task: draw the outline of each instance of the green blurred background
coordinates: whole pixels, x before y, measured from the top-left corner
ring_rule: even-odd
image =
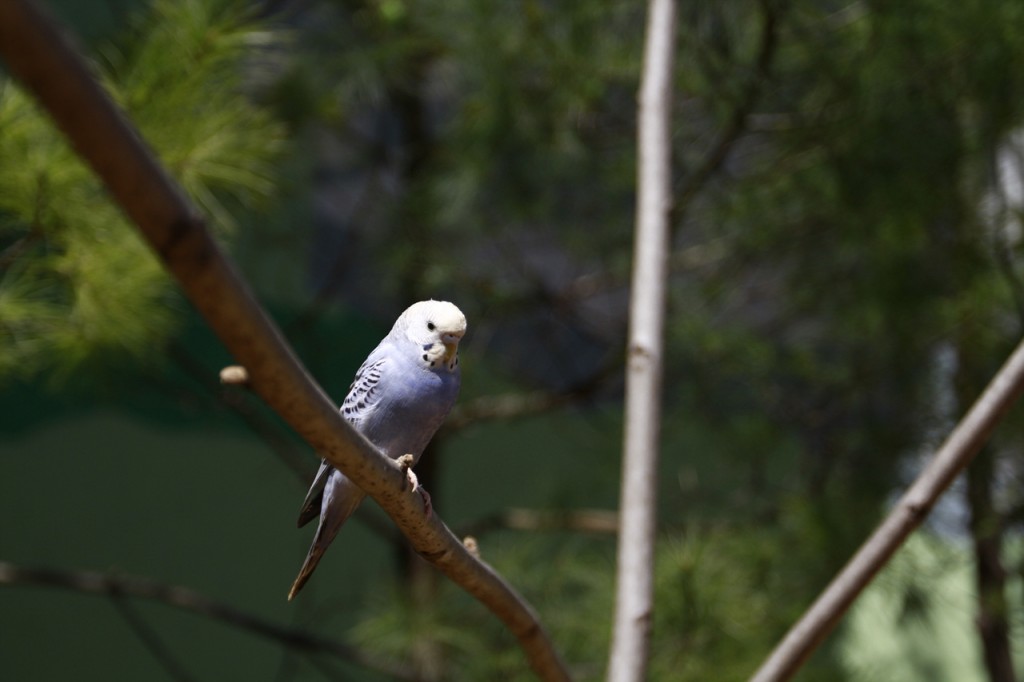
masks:
[[[426,297],[453,299],[469,317],[461,402],[417,470],[449,526],[477,537],[484,556],[532,601],[580,680],[602,677],[610,631],[615,547],[607,526],[618,496],[622,377],[635,185],[635,103],[643,35],[644,4],[401,0],[55,0],[47,2],[171,172],[190,193],[317,380],[340,402],[357,366],[407,304]],[[1024,206],[1024,3],[1006,0],[832,3],[820,0],[682,1],[674,119],[674,205],[652,680],[744,680],[871,529],[1020,338],[1024,317],[1021,210]],[[396,677],[373,661],[401,666],[416,680],[531,680],[515,642],[485,610],[409,555],[381,512],[366,502],[295,603],[284,599],[311,537],[293,525],[317,457],[250,394],[218,384],[217,372],[232,361],[179,294],[100,187],[22,90],[4,78],[0,100],[0,561],[26,568],[97,572],[184,587],[257,618],[344,642],[370,662],[288,646],[150,599],[102,596],[20,583],[0,584],[0,679],[383,680]],[[1016,407],[969,471],[797,679],[1005,681],[1007,659],[1024,671],[1022,552],[1024,424]]]

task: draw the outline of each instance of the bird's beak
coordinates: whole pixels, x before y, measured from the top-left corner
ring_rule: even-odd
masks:
[[[461,340],[462,334],[447,333],[442,335],[442,342],[445,347],[445,352],[444,356],[446,362],[451,362],[457,353],[459,341]]]

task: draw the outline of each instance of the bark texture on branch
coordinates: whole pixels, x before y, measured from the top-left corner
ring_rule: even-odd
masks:
[[[674,0],[650,0],[648,11],[638,122],[638,191],[627,354],[625,424],[618,546],[615,612],[608,679],[615,682],[638,682],[646,677],[653,610],[653,577],[658,450],[660,446],[661,392],[671,199],[671,122],[672,78],[675,50],[676,7]]]

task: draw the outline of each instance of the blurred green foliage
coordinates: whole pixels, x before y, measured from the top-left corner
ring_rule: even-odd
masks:
[[[747,677],[859,542],[1020,337],[1024,318],[1020,201],[1024,75],[1024,6],[1016,0],[833,3],[814,0],[681,3],[675,128],[677,192],[669,322],[652,680],[738,680]],[[558,510],[614,506],[617,493],[620,383],[635,184],[635,104],[644,17],[642,3],[321,0],[238,3],[159,0],[120,20],[90,50],[105,82],[171,171],[209,216],[314,373],[337,401],[362,357],[408,300],[430,296],[455,299],[470,318],[462,402],[505,392],[572,393],[571,408],[449,432],[422,463],[439,512],[456,528],[517,505]],[[108,405],[166,427],[199,449],[208,429],[238,430],[211,378],[225,359],[89,173],[16,85],[0,90],[0,373],[17,423],[40,424],[26,438],[41,439],[58,424],[53,404],[30,381],[92,397],[81,376],[117,377]],[[347,529],[333,558],[308,602],[291,612],[266,596],[271,582],[283,590],[306,542],[290,531],[291,508],[268,510],[258,501],[286,498],[279,470],[227,459],[225,445],[170,470],[181,482],[196,474],[197,519],[225,549],[198,575],[186,567],[165,577],[235,594],[245,605],[339,632],[368,652],[419,666],[423,679],[530,679],[510,634],[460,591],[380,556],[390,545]],[[798,680],[877,680],[885,660],[902,659],[894,680],[947,668],[983,680],[977,639],[962,641],[972,622],[965,503],[955,494],[924,547],[910,548]],[[532,601],[581,679],[601,677],[610,632],[614,555],[612,539],[568,530],[504,530],[480,534],[484,555]],[[1023,421],[1013,417],[995,436],[994,526],[1020,534]],[[101,563],[121,550],[52,556],[22,529],[13,556]],[[284,654],[278,679],[331,676],[322,658]],[[15,422],[4,430],[5,465],[29,478],[43,474],[18,460]],[[266,515],[254,529],[232,508],[242,496]],[[139,552],[111,562],[153,571],[165,564]],[[878,642],[912,623],[895,652]],[[200,555],[185,536],[170,535],[169,545]],[[188,663],[222,674],[213,654]],[[1020,602],[1013,598],[1013,638],[1020,643]],[[1007,552],[1007,570],[1020,573],[1020,556]],[[903,605],[890,619],[879,604]],[[220,512],[235,526],[209,521]]]
[[[172,334],[183,307],[160,266],[94,178],[37,106],[13,83],[5,83],[0,94],[0,255],[0,377],[32,377],[42,369],[66,377],[88,361],[114,365],[129,357],[141,363]],[[273,162],[281,148],[283,128],[242,92],[243,80],[253,76],[243,69],[244,60],[281,42],[279,33],[255,23],[238,7],[223,3],[158,1],[132,31],[128,49],[109,48],[97,66],[106,84],[169,169],[221,230],[236,225],[229,206],[253,206],[274,191]]]

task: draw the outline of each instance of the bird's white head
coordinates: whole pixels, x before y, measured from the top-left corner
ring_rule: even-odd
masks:
[[[395,324],[395,330],[417,345],[423,364],[434,369],[442,365],[450,371],[458,366],[458,345],[465,333],[467,325],[465,316],[454,304],[444,301],[427,300],[415,303],[404,311]]]

